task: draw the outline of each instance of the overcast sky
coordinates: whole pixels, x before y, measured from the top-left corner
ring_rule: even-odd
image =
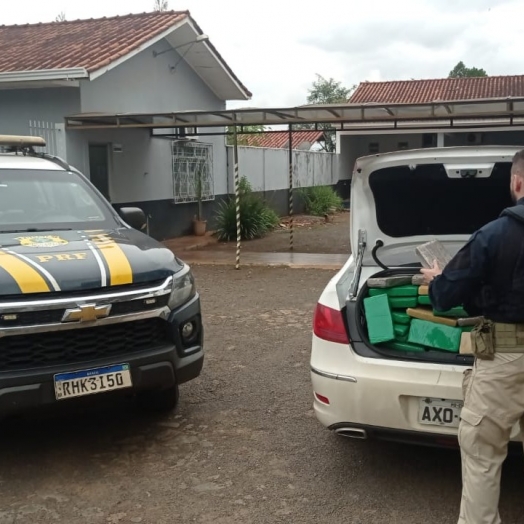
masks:
[[[254,93],[250,102],[231,103],[228,107],[249,106],[280,106],[299,105],[306,102],[307,92],[317,73],[341,81],[348,86],[364,81],[445,77],[460,59],[470,66],[482,67],[491,75],[524,74],[524,60],[521,53],[524,48],[524,0],[331,0],[324,3],[317,0],[265,0],[261,3],[245,0],[169,0],[169,8],[189,11],[246,86]],[[18,24],[51,21],[62,11],[68,19],[121,15],[152,10],[155,0],[98,0],[83,2],[76,0],[24,0],[20,2],[1,0],[0,24]]]

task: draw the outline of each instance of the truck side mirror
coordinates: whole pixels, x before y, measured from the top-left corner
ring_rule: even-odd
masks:
[[[140,231],[145,229],[147,225],[147,221],[146,216],[142,209],[138,208],[130,207],[124,207],[119,209],[119,213],[123,220],[133,228]]]

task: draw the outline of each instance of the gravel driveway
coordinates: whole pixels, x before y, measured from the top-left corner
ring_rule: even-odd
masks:
[[[99,397],[96,405],[76,406],[62,412],[41,413],[3,424],[0,431],[0,524],[59,522],[70,524],[168,523],[235,524],[277,523],[318,524],[360,523],[415,524],[456,524],[460,492],[460,462],[458,452],[379,443],[344,440],[323,429],[314,418],[308,370],[311,317],[316,299],[333,272],[274,268],[233,269],[201,266],[195,269],[205,314],[207,354],[202,377],[182,387],[179,411],[168,417],[146,417],[127,402]],[[502,507],[505,524],[522,522],[522,488],[524,481],[520,460],[511,461],[504,472]]]

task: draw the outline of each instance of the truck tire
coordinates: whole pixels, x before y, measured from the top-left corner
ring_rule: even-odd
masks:
[[[139,392],[137,398],[140,407],[147,411],[161,413],[169,412],[175,410],[178,404],[179,398],[179,392],[178,385],[175,384],[174,386],[168,389],[160,390],[151,390]]]

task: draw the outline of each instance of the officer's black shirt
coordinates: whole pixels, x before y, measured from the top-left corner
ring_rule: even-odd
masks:
[[[497,219],[489,223],[472,235],[469,241],[455,256],[444,269],[443,273],[435,278],[430,284],[430,297],[432,305],[436,310],[445,311],[457,306],[463,306],[470,316],[482,316],[495,322],[516,323],[524,322],[524,197],[517,202],[516,208],[510,208],[518,214],[522,213],[522,220],[504,213]]]

